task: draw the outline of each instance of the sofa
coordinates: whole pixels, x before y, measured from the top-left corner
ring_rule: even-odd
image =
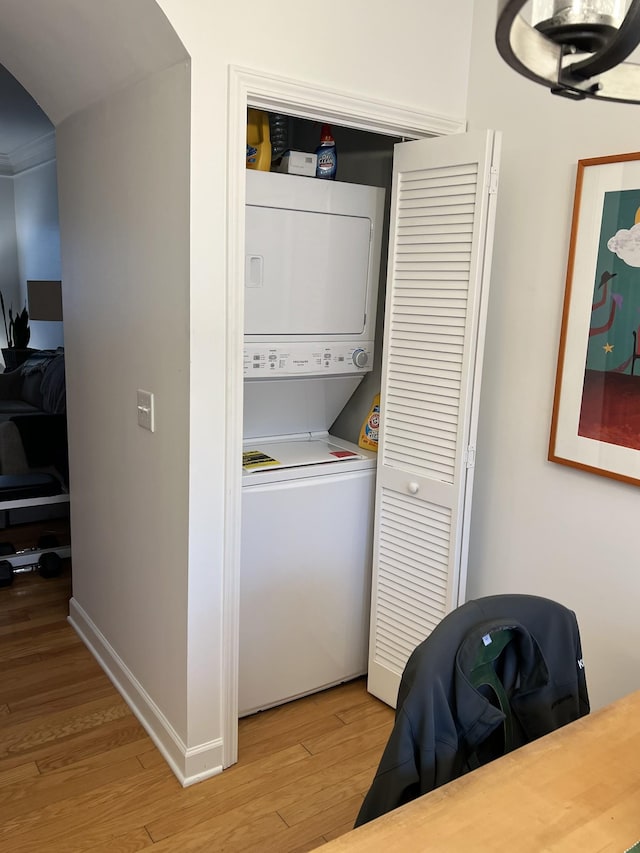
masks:
[[[56,350],[42,350],[34,352],[26,361],[14,370],[0,374],[0,474],[18,474],[53,468],[64,485],[68,487],[68,464],[64,352],[61,348]]]

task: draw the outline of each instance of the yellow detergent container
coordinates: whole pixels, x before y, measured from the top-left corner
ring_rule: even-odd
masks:
[[[247,141],[246,164],[247,168],[266,171],[270,171],[271,163],[271,146],[268,113],[249,107],[247,119]]]
[[[361,429],[358,443],[361,448],[373,451],[377,451],[378,447],[378,438],[380,414],[380,394],[376,394],[374,398],[371,408],[367,417],[363,424]]]

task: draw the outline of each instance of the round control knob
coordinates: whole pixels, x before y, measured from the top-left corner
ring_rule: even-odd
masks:
[[[407,487],[409,492],[410,493],[414,495],[418,493],[419,491],[419,484],[416,482],[410,482]]]
[[[352,357],[354,365],[360,368],[365,367],[368,362],[368,356],[367,352],[361,349],[356,349],[353,353]]]

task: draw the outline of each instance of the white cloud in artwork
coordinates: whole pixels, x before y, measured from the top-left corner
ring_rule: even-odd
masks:
[[[620,229],[614,236],[610,238],[607,244],[608,249],[613,252],[628,265],[634,267],[640,267],[640,223],[634,225],[631,229]]]

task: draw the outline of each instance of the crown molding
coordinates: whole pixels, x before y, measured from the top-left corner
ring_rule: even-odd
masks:
[[[30,169],[56,159],[56,135],[54,130],[19,147],[9,154],[0,154],[0,175],[13,176]]]

